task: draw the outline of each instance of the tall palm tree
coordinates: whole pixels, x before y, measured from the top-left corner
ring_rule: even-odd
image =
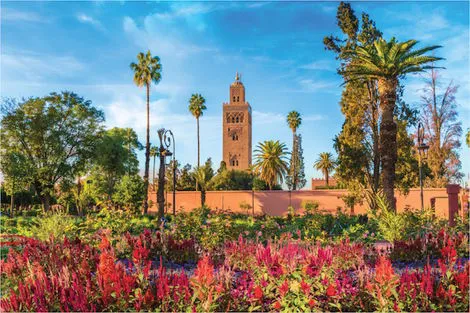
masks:
[[[323,152],[319,154],[319,158],[315,161],[314,165],[315,169],[321,171],[324,175],[326,183],[326,186],[329,186],[329,175],[331,171],[335,168],[335,161],[333,158],[332,154],[328,152]]]
[[[145,215],[148,211],[148,196],[149,174],[150,150],[150,106],[149,102],[150,98],[150,86],[152,83],[158,84],[161,79],[161,72],[162,68],[159,57],[157,56],[152,57],[151,52],[149,51],[145,54],[141,51],[137,56],[138,63],[131,62],[130,66],[134,73],[134,83],[139,87],[145,86],[147,98],[146,99],[147,119],[146,140],[145,162],[144,183],[145,193],[143,203],[143,209]]]
[[[397,88],[399,83],[399,79],[410,73],[421,72],[435,67],[431,63],[443,59],[438,57],[423,55],[440,47],[441,46],[431,46],[415,50],[413,50],[418,41],[414,40],[410,40],[403,42],[398,42],[393,38],[388,42],[383,39],[379,39],[370,46],[358,46],[355,50],[351,52],[352,59],[344,71],[345,76],[347,81],[369,79],[373,79],[377,80],[382,116],[380,127],[380,149],[382,168],[382,183],[385,195],[394,210],[395,208],[394,190],[395,178],[395,166],[397,158],[397,126],[394,120],[394,113],[397,97]]]
[[[277,183],[282,183],[284,177],[287,173],[288,169],[287,156],[288,154],[286,145],[277,141],[269,140],[258,144],[257,148],[255,151],[255,159],[254,170],[258,173],[260,178],[264,180],[267,184],[270,191]]]
[[[199,94],[193,94],[190,99],[189,102],[189,110],[196,119],[197,123],[197,141],[198,151],[197,166],[200,167],[200,144],[199,125],[199,117],[203,115],[203,111],[207,109],[205,105],[205,100],[203,96]]]
[[[153,171],[152,182],[154,186],[155,184],[155,168],[156,158],[159,154],[159,150],[157,146],[152,146],[150,150],[150,156],[153,157]]]
[[[292,131],[293,135],[292,153],[291,157],[292,177],[292,189],[295,190],[297,189],[297,181],[298,179],[296,171],[296,166],[298,161],[296,139],[296,131],[301,124],[302,118],[301,120],[300,114],[296,111],[292,111],[288,113],[287,118],[287,122]]]

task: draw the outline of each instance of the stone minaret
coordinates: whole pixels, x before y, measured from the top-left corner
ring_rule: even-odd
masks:
[[[251,106],[245,99],[245,88],[238,73],[236,73],[235,82],[230,85],[230,95],[228,103],[223,103],[223,157],[228,169],[248,170],[252,163],[252,127]]]

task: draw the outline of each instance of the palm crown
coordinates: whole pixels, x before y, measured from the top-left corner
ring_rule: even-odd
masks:
[[[328,172],[328,173],[335,168],[335,162],[331,153],[327,152],[324,152],[320,153],[319,158],[315,161],[314,166],[316,169],[322,171],[323,173]]]
[[[152,57],[151,52],[149,51],[145,54],[141,52],[137,55],[138,63],[131,62],[130,66],[134,73],[134,81],[137,86],[141,87],[145,85],[150,85],[152,81],[157,84],[161,79],[161,73],[162,67],[160,62],[160,58],[157,56]]]
[[[431,65],[425,65],[443,59],[439,57],[427,56],[423,54],[441,47],[437,45],[427,47],[416,50],[411,50],[419,42],[416,40],[410,40],[403,42],[398,42],[394,37],[388,42],[381,38],[369,47],[358,46],[354,51],[350,53],[353,57],[351,62],[343,72],[347,76],[351,78],[351,80],[359,78],[376,78],[393,79],[408,73],[421,72],[427,69],[435,68]]]
[[[202,95],[198,94],[193,94],[190,99],[189,101],[190,105],[189,106],[189,110],[193,115],[194,117],[198,118],[203,115],[203,111],[207,109],[205,105],[205,99]]]
[[[259,143],[255,152],[255,156],[256,162],[254,166],[255,172],[259,174],[260,178],[264,180],[268,185],[270,189],[278,182],[282,183],[288,167],[286,157],[288,153],[286,145],[277,141],[270,140]]]
[[[291,111],[290,113],[289,111],[287,118],[287,122],[289,126],[292,130],[295,133],[297,129],[301,124],[302,118],[301,120],[300,114],[296,111]]]

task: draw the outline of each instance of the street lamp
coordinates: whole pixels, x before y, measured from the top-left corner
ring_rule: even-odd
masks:
[[[422,170],[422,162],[426,157],[426,153],[429,148],[429,146],[424,143],[424,129],[421,123],[422,122],[419,122],[418,127],[418,147],[417,145],[418,152],[419,172],[420,192],[421,204],[421,208],[423,211],[424,207],[423,185]]]
[[[163,128],[158,130],[158,134],[160,141],[160,149],[159,147],[160,155],[160,163],[158,192],[157,196],[157,200],[159,207],[160,212],[164,212],[164,196],[163,189],[164,191],[165,171],[165,157],[172,156],[173,170],[173,214],[176,214],[175,207],[176,209],[176,172],[175,149],[175,143],[174,136],[171,130],[166,130]],[[171,145],[173,152],[168,151]]]

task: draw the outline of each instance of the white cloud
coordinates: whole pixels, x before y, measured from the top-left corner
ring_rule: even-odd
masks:
[[[2,74],[9,78],[9,80],[16,80],[30,83],[40,81],[46,78],[68,78],[76,76],[78,72],[84,70],[85,66],[75,58],[71,56],[62,56],[44,55],[32,52],[23,51],[22,53],[8,54],[1,54],[1,63]]]
[[[88,15],[81,13],[76,16],[77,20],[82,23],[91,25],[96,28],[102,31],[104,31],[104,28],[100,21],[95,19],[92,17]]]
[[[314,61],[308,64],[307,64],[300,66],[301,69],[314,70],[321,70],[332,71],[336,71],[336,64],[334,61],[328,60],[317,60],[319,61]]]
[[[42,17],[38,14],[34,12],[19,11],[19,10],[8,8],[2,8],[2,10],[1,17],[2,21],[21,22],[28,22],[45,23],[49,20]]]
[[[321,91],[326,92],[331,92],[340,90],[339,84],[335,82],[318,80],[308,79],[304,79],[299,81],[299,86],[300,84],[301,90],[298,91],[301,92],[317,92]]]

